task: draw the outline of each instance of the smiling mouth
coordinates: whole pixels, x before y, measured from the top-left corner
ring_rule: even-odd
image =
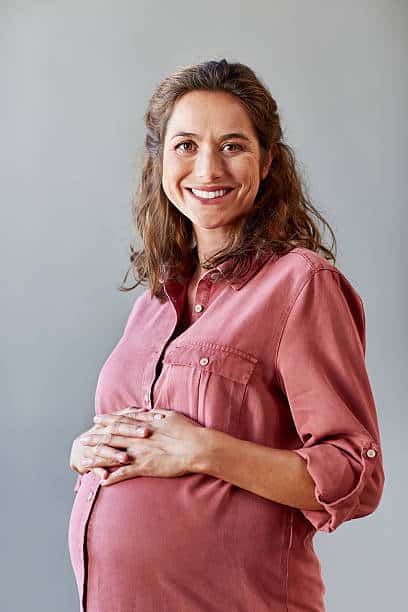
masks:
[[[229,188],[212,192],[200,192],[200,191],[195,189],[196,193],[192,192],[192,188],[186,188],[195,199],[204,204],[215,204],[221,202],[227,198],[228,196],[235,188]],[[215,195],[221,191],[224,191],[225,193],[221,195]],[[203,193],[207,193],[204,197]],[[210,193],[214,195],[209,196]]]

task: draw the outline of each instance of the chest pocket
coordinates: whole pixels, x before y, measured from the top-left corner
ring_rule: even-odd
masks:
[[[168,405],[163,407],[179,411],[207,427],[223,431],[232,435],[237,432],[247,387],[257,362],[255,357],[236,348],[202,341],[172,345],[163,357],[162,385],[167,388],[162,396]]]

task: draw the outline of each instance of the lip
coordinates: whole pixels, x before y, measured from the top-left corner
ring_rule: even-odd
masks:
[[[214,205],[222,202],[227,199],[230,194],[235,190],[235,188],[227,187],[218,187],[217,189],[211,188],[212,189],[207,188],[205,189],[201,188],[198,190],[205,191],[216,191],[220,189],[231,189],[228,193],[223,196],[215,198],[208,199],[206,198],[202,198],[196,195],[192,192],[192,188],[186,188],[190,195],[196,200],[205,205]]]
[[[212,185],[208,186],[201,186],[203,187],[197,186],[187,187],[187,189],[193,189],[203,191],[215,191],[223,189],[231,189],[235,188],[233,186],[225,185]]]

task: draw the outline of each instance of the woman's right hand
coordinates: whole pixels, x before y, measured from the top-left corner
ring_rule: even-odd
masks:
[[[101,444],[96,447],[91,447],[80,442],[80,438],[88,433],[94,433],[105,429],[98,424],[96,424],[86,431],[78,435],[74,440],[72,445],[69,463],[72,470],[82,475],[87,472],[91,471],[100,478],[105,479],[109,472],[104,468],[115,466],[122,465],[128,462],[129,458],[126,451],[120,450],[105,444]],[[84,460],[93,459],[93,467],[89,469]],[[97,460],[97,466],[95,466],[95,460]]]
[[[91,471],[101,479],[105,479],[109,474],[106,468],[111,467],[116,467],[133,461],[135,459],[129,457],[126,451],[121,448],[116,448],[107,444],[90,445],[82,443],[80,439],[84,437],[89,433],[101,432],[106,434],[107,430],[106,426],[96,423],[88,430],[78,435],[74,440],[72,445],[69,463],[71,469],[81,475],[87,472]],[[147,412],[146,408],[138,408],[130,406],[129,407],[113,412],[119,419],[121,415],[136,417],[137,413],[142,412]],[[140,437],[149,437],[151,433],[148,427],[143,427],[144,431]],[[92,469],[86,463],[87,458],[92,465]]]

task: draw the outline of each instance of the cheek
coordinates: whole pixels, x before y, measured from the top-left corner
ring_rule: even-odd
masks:
[[[163,191],[167,198],[170,202],[173,202],[174,198],[165,177],[163,175],[162,182],[162,187]]]
[[[245,191],[251,191],[257,189],[259,181],[259,171],[258,162],[251,156],[249,156],[241,159],[239,163],[232,170],[238,183],[241,183],[244,187]]]
[[[172,200],[174,196],[175,192],[175,184],[174,179],[171,173],[167,170],[168,171],[163,171],[162,180],[162,186],[165,193],[170,200]]]
[[[244,186],[243,190],[246,196],[247,195],[253,196],[257,193],[259,186],[259,184],[258,175],[254,174],[255,175],[246,175],[245,180],[244,178],[242,182]]]
[[[179,191],[177,187],[177,182],[175,182],[173,177],[167,173],[163,172],[162,181],[162,188],[164,192],[168,199],[171,203],[179,212],[183,212],[183,203],[182,198]]]
[[[179,183],[183,177],[184,173],[182,165],[176,161],[172,160],[167,160],[164,157],[163,164],[163,169],[162,182],[163,186],[167,192],[174,192],[180,189]]]

